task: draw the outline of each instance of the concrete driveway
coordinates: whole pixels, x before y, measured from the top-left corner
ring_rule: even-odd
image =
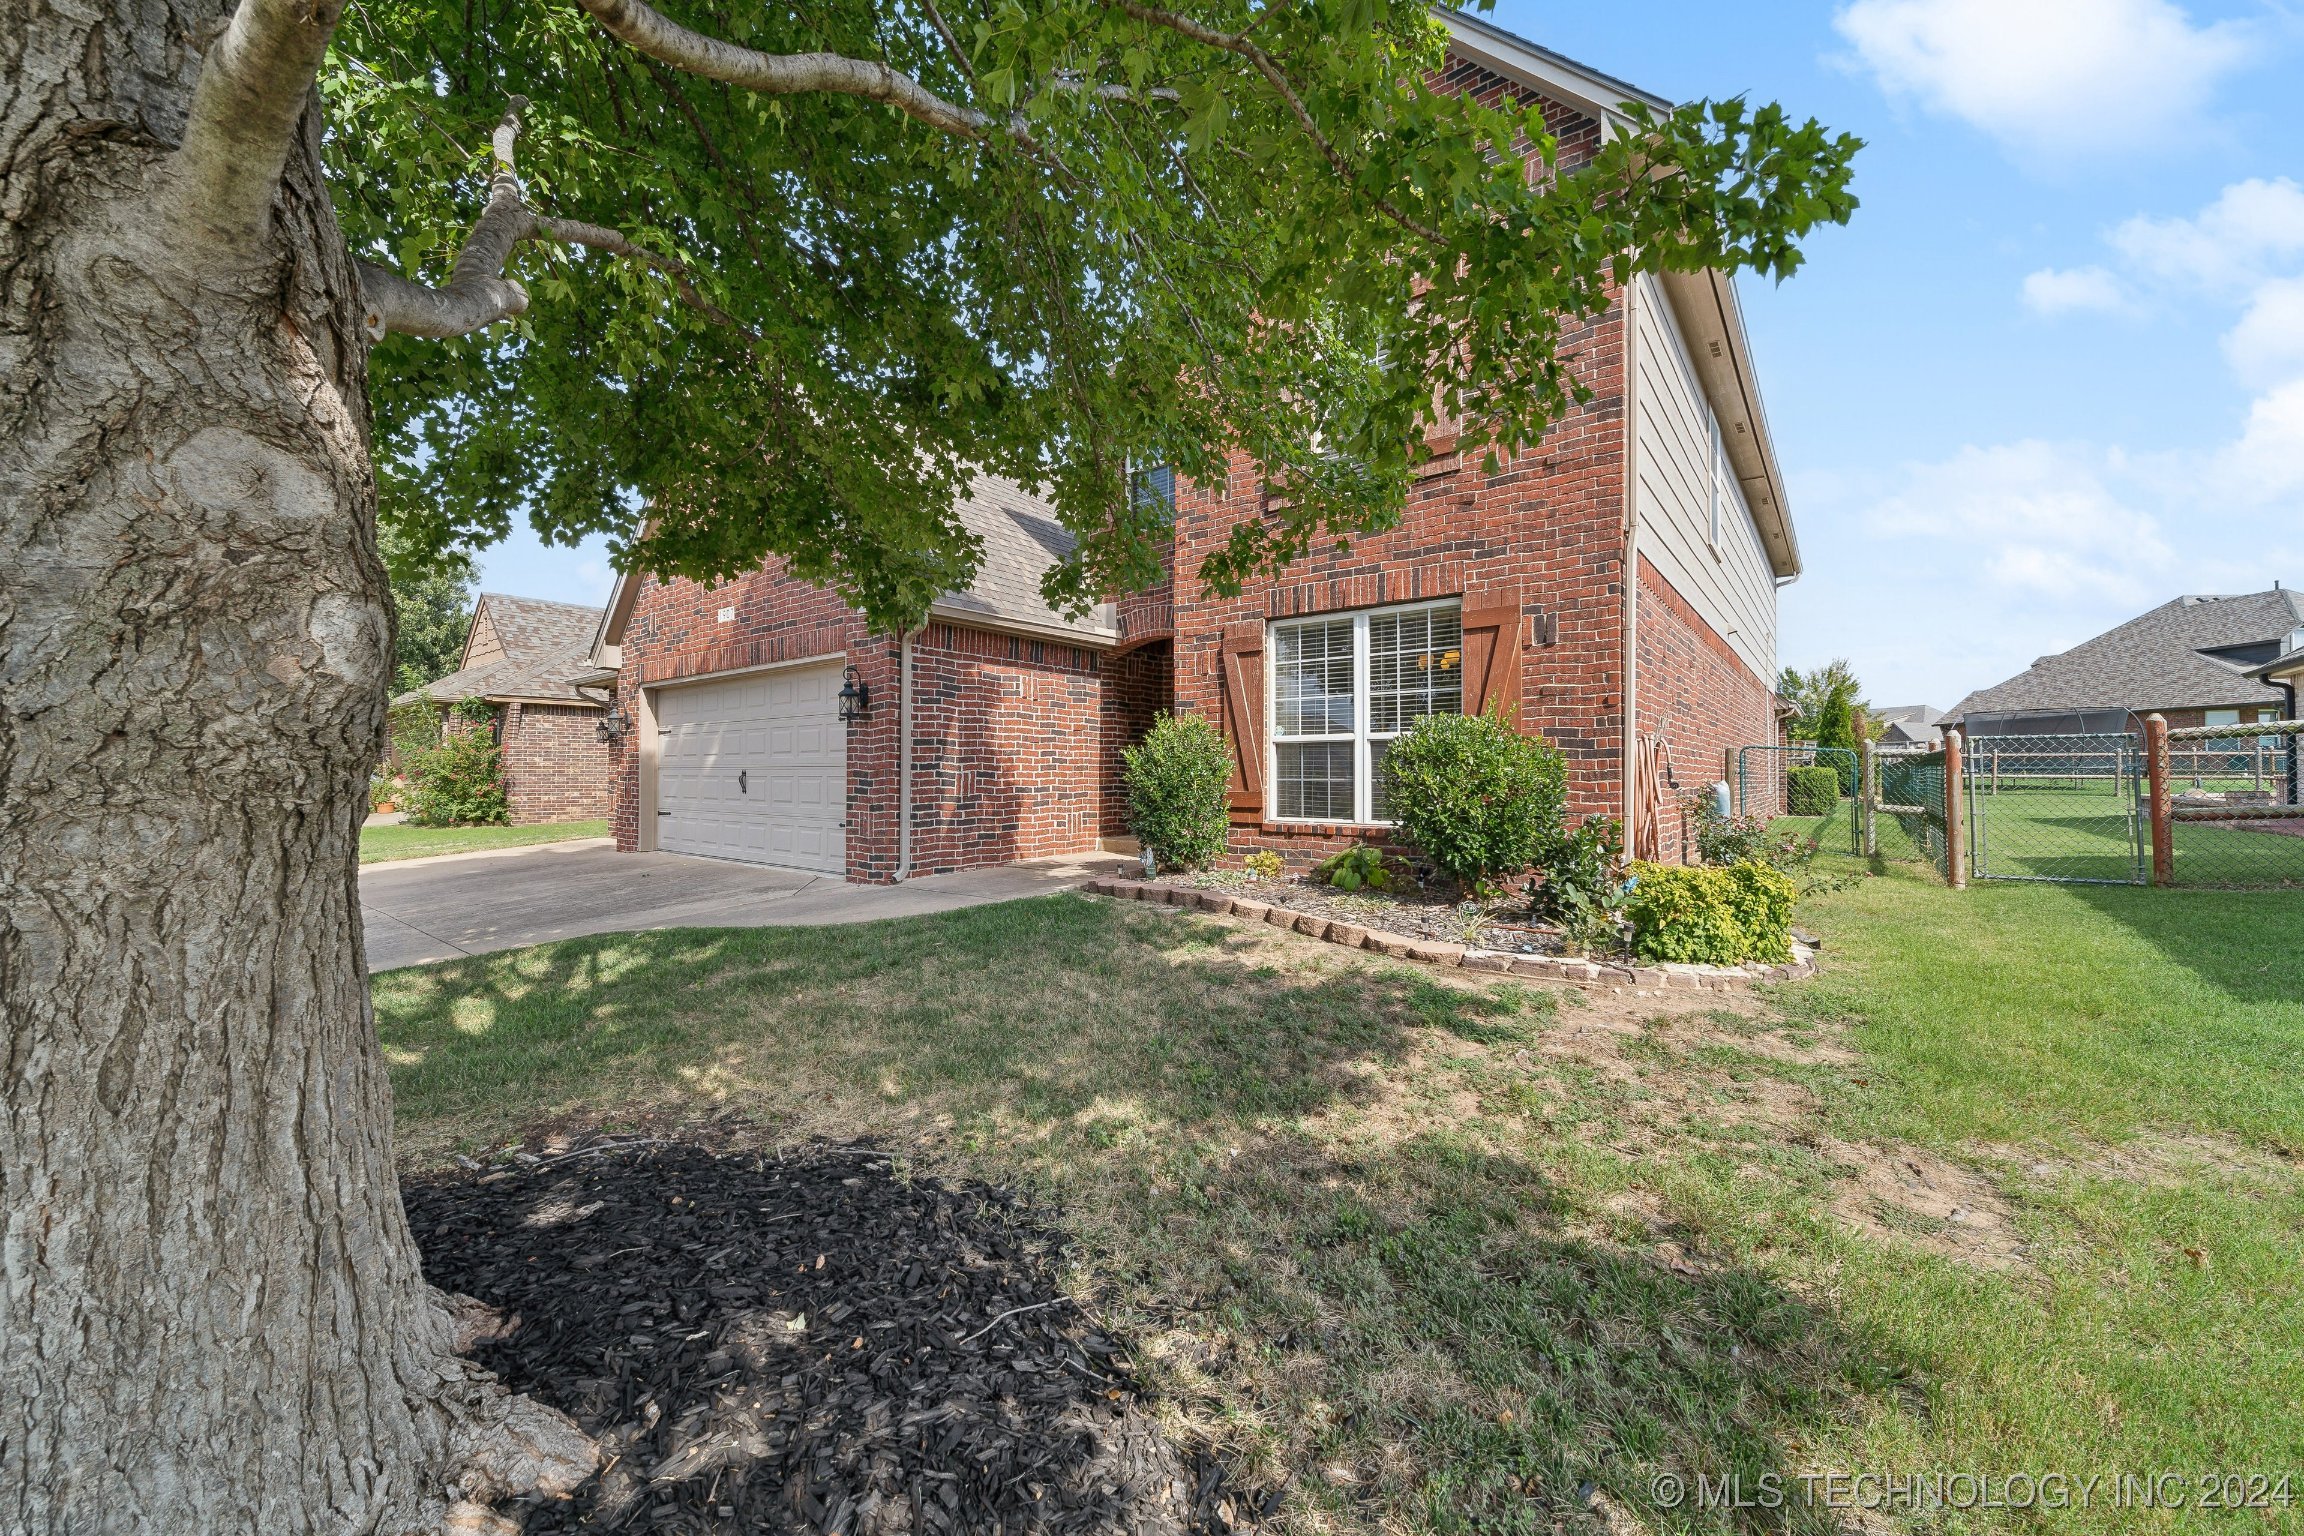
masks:
[[[854,886],[835,876],[668,854],[618,854],[600,838],[534,847],[373,864],[361,869],[360,890],[370,972],[504,950],[581,935],[688,927],[756,927],[851,923],[910,916],[1006,901],[1073,887],[1128,863],[1118,856],[1094,854],[914,879],[896,886]]]

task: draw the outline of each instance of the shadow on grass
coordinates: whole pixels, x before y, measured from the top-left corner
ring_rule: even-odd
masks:
[[[1478,1039],[1485,1020],[1521,1003],[1442,984],[1409,967],[1286,974],[1238,955],[1244,935],[1215,923],[1055,897],[893,922],[812,929],[685,930],[595,937],[381,975],[373,990],[404,1131],[483,1137],[553,1114],[612,1109],[636,1096],[774,1100],[797,1082],[877,1100],[930,1100],[962,1120],[975,1113],[1042,1123],[1075,1118],[1173,1124],[1306,1112],[1368,1090],[1363,1064],[1380,1065],[1401,1052],[1412,1030],[1436,1027]]]
[[[2304,903],[2295,892],[2162,889],[2139,887],[2070,886],[2080,900],[2154,946],[2167,960],[2238,1001],[2295,1005],[2304,999]]]
[[[1638,1247],[1569,1232],[1560,1198],[1534,1163],[1435,1128],[1371,1156],[1348,1158],[1283,1140],[1246,1151],[1200,1191],[1200,1208],[1147,1209],[1145,1225],[1168,1239],[1151,1281],[1178,1288],[1200,1316],[1224,1319],[1256,1362],[1255,1399],[1298,1427],[1294,1472],[1312,1471],[1301,1496],[1368,1516],[1368,1528],[1507,1534],[1580,1529],[1603,1495],[1657,1530],[1838,1530],[1830,1511],[1800,1507],[1802,1455],[1866,1400],[1912,1408],[1911,1373],[1767,1274],[1735,1263],[1689,1262],[1661,1242],[1690,1234],[1664,1227]],[[1756,1502],[1770,1481],[1789,1495],[1782,1510],[1697,1508],[1697,1479],[1735,1482]],[[1687,1491],[1682,1507],[1658,1493],[1667,1473]],[[1213,1274],[1191,1263],[1194,1252],[1227,1255]]]
[[[1649,1229],[1605,1242],[1564,1214],[1579,1204],[1467,1105],[1447,1061],[1468,1050],[1500,1061],[1554,1022],[1555,993],[1443,982],[1420,970],[1350,958],[1197,917],[1058,897],[893,923],[813,930],[689,931],[586,939],[378,977],[378,1023],[394,1071],[403,1143],[430,1154],[558,1117],[599,1125],[629,1111],[737,1110],[775,1138],[813,1129],[846,1138],[948,1127],[958,1160],[1055,1191],[1089,1238],[1108,1315],[1141,1339],[1179,1338],[1162,1383],[1231,1439],[1254,1486],[1294,1479],[1288,1500],[1329,1509],[1346,1528],[1534,1533],[1582,1523],[1603,1496],[1664,1530],[1831,1530],[1823,1511],[1662,1509],[1657,1475],[1796,1486],[1797,1454],[1864,1399],[1899,1393],[1903,1372],[1759,1269],[1705,1259],[1692,1236]]]

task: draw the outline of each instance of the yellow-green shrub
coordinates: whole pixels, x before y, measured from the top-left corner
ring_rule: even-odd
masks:
[[[1748,862],[1726,867],[1637,865],[1625,908],[1634,925],[1634,949],[1642,959],[1670,962],[1729,965],[1750,962],[1783,963],[1792,960],[1790,925],[1796,890],[1790,878],[1761,864]]]

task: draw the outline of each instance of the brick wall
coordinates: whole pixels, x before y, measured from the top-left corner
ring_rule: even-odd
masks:
[[[1166,700],[1165,643],[1109,658],[1095,648],[1036,640],[938,622],[921,631],[913,645],[913,872],[926,874],[1095,849],[1109,820],[1118,744],[1133,741]],[[620,706],[637,720],[640,688],[826,655],[842,655],[872,692],[872,706],[847,734],[849,878],[872,882],[894,880],[898,867],[900,650],[893,636],[876,636],[833,594],[789,577],[779,562],[755,574],[711,589],[687,581],[643,584],[623,637]],[[639,845],[637,735],[615,745],[613,830],[623,850]]]
[[[1520,693],[1519,721],[1559,746],[1569,765],[1571,814],[1618,814],[1621,804],[1623,605],[1622,541],[1625,452],[1621,307],[1574,335],[1579,374],[1595,397],[1560,423],[1537,448],[1485,475],[1476,458],[1438,452],[1414,487],[1399,527],[1299,561],[1282,579],[1253,582],[1236,598],[1198,597],[1193,573],[1238,519],[1261,516],[1263,489],[1246,460],[1237,461],[1226,486],[1179,486],[1174,695],[1177,709],[1222,721],[1222,642],[1225,626],[1448,597],[1511,595],[1520,615],[1509,645]],[[1274,849],[1296,866],[1376,834],[1370,829],[1291,826],[1236,812],[1233,852]]]
[[[1397,529],[1301,560],[1281,581],[1256,581],[1234,600],[1202,597],[1194,574],[1236,521],[1264,514],[1264,490],[1245,458],[1235,460],[1225,486],[1178,485],[1174,665],[1176,710],[1223,720],[1221,644],[1225,626],[1447,597],[1513,595],[1521,613],[1514,642],[1522,724],[1558,745],[1569,764],[1571,816],[1621,813],[1624,492],[1626,473],[1625,379],[1626,341],[1622,306],[1565,334],[1562,349],[1593,398],[1559,422],[1539,446],[1486,475],[1476,455],[1460,455],[1443,428]],[[1299,868],[1354,842],[1382,840],[1384,829],[1281,824],[1236,810],[1232,852],[1271,849]],[[1597,122],[1547,100],[1542,106],[1565,168],[1588,160],[1600,141]],[[1475,64],[1457,59],[1436,82],[1490,103],[1537,99]]]
[[[925,874],[1094,850],[1102,831],[1106,693],[1104,658],[1096,650],[940,624],[931,624],[913,646],[913,695],[915,700],[913,870]]]
[[[1127,822],[1123,751],[1138,744],[1149,731],[1156,716],[1174,707],[1173,647],[1168,641],[1158,641],[1133,650],[1106,657],[1102,727],[1100,792],[1102,799],[1101,832],[1108,837],[1132,836]]]
[[[1639,731],[1661,737],[1669,751],[1669,766],[1679,788],[1665,787],[1658,818],[1658,853],[1666,862],[1694,858],[1685,823],[1685,802],[1724,777],[1734,784],[1735,750],[1748,745],[1772,745],[1776,740],[1772,689],[1749,670],[1723,636],[1718,635],[1644,556],[1639,561],[1637,710]],[[1753,811],[1775,815],[1774,775],[1755,775]]]
[[[608,745],[600,739],[597,727],[603,712],[592,707],[513,702],[500,713],[500,739],[512,822],[516,825],[599,818],[609,815],[613,761]]]

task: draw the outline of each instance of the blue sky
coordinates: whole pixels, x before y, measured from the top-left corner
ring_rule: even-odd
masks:
[[[2264,4],[2179,6],[2168,0],[1840,0],[1836,3],[1570,5],[1501,0],[1499,24],[1674,99],[1749,94],[1864,136],[1855,224],[1814,239],[1808,268],[1783,287],[1745,282],[1749,326],[1808,569],[1783,596],[1782,660],[1798,667],[1849,656],[1875,702],[1944,705],[2179,593],[2304,584],[2304,112],[2304,18]],[[548,550],[524,530],[481,559],[489,590],[599,601],[613,578],[602,545]]]

